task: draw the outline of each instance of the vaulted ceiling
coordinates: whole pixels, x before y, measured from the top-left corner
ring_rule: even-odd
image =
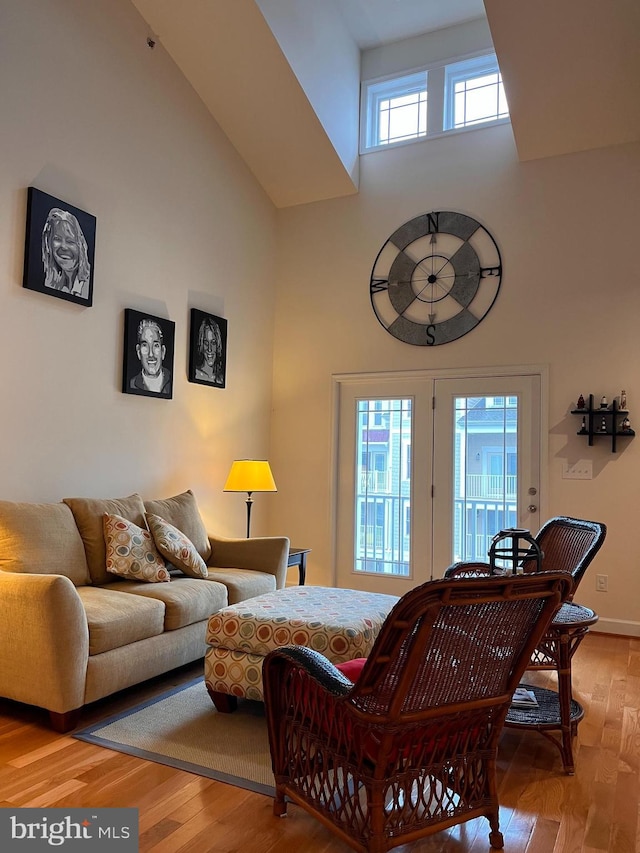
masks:
[[[505,83],[515,142],[520,160],[529,160],[640,140],[640,0],[537,0],[527,3],[510,0],[387,0],[298,0],[288,0],[288,6],[304,14],[313,2],[336,3],[346,30],[358,47],[369,47],[464,21],[483,14],[483,4]],[[132,0],[154,34],[190,82],[278,208],[357,192],[357,180],[338,154],[296,74],[292,70],[260,7],[269,3],[250,0]]]

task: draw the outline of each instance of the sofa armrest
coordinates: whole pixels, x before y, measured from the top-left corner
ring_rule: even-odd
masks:
[[[290,543],[288,537],[260,537],[240,539],[233,539],[209,535],[209,539],[211,546],[212,552],[208,562],[211,567],[222,568],[241,568],[264,572],[274,575],[276,579],[276,588],[281,589],[285,587]]]
[[[38,706],[57,713],[64,713],[83,706],[89,647],[88,624],[80,598],[72,582],[63,575],[16,573],[0,571],[0,696]]]

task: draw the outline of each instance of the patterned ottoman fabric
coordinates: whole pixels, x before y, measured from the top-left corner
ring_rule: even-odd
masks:
[[[262,663],[265,655],[272,650],[288,644],[304,645],[321,653],[334,663],[367,656],[387,615],[398,600],[395,596],[363,592],[355,590],[318,587],[293,587],[259,596],[225,608],[209,618],[206,640],[210,647],[205,655],[205,682],[212,691],[263,701],[262,682]]]

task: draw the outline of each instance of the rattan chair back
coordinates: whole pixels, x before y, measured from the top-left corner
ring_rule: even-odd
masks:
[[[547,521],[541,528],[535,538],[543,553],[541,571],[569,571],[574,581],[574,593],[586,570],[602,546],[606,535],[606,527],[603,523],[562,516],[558,516]],[[534,563],[525,561],[523,565],[526,572],[535,569]]]
[[[540,571],[565,571],[570,573],[574,582],[574,593],[586,570],[602,546],[606,535],[606,524],[565,516],[556,516],[545,522],[536,535],[535,539],[543,553]],[[462,561],[449,566],[444,574],[445,578],[460,577],[478,577],[491,573],[491,567],[488,562]],[[522,561],[522,566],[525,573],[530,573],[537,569],[536,559]]]

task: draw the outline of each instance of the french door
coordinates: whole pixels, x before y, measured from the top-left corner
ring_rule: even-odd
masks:
[[[486,559],[492,536],[503,528],[516,526],[536,530],[539,526],[539,501],[541,458],[541,372],[491,376],[456,377],[425,372],[401,376],[337,377],[336,554],[336,585],[400,595],[424,581],[441,576],[448,565],[461,559]]]

